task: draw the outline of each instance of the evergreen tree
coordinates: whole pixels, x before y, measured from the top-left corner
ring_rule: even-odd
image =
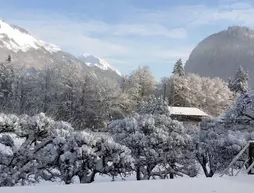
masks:
[[[8,55],[8,58],[6,60],[7,62],[11,62],[12,60],[11,55]]]
[[[228,86],[232,92],[238,93],[241,94],[246,93],[248,90],[248,82],[249,78],[247,73],[244,70],[242,66],[240,66],[236,74],[235,75],[234,79],[232,80],[229,79],[229,83]]]
[[[181,59],[179,59],[174,66],[173,73],[174,75],[181,76],[185,76],[185,74],[183,64]]]

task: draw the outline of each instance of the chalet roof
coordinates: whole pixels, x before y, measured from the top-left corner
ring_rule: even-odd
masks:
[[[197,108],[191,107],[175,107],[169,106],[169,110],[171,115],[178,115],[193,116],[208,117],[210,116],[201,110]]]

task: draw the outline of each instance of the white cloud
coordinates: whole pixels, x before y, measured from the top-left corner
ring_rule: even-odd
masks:
[[[238,25],[243,25],[254,26],[254,5],[250,1],[240,2],[235,2],[231,0],[231,2],[225,1],[221,2],[220,6],[214,7],[216,6],[208,6],[204,4],[200,4],[188,6],[183,5],[183,6],[172,7],[163,11],[147,12],[139,17],[143,22],[150,21],[154,22],[158,21],[162,24],[170,24],[177,27],[186,29],[189,27],[197,27],[201,25],[208,25],[213,24],[217,22],[232,22],[240,24]]]
[[[188,25],[193,25],[195,26],[200,25],[204,25],[215,24],[218,22],[229,22],[238,23],[238,25],[242,25],[253,26],[254,24],[254,16],[253,18],[254,12],[254,8],[250,4],[246,4],[244,9],[243,4],[233,4],[229,6],[223,6],[219,8],[215,8],[203,7],[200,9],[192,10],[195,12],[199,12],[200,17],[193,17],[193,21]]]
[[[187,36],[185,29],[181,28],[168,29],[168,28],[162,25],[157,24],[153,23],[150,23],[146,24],[128,24],[120,25],[116,26],[114,31],[113,34],[116,35],[124,36],[125,35],[131,35],[150,36],[163,36],[171,38],[186,38]]]
[[[173,58],[178,59],[180,58],[184,60],[185,62],[188,59],[190,54],[194,47],[195,46],[189,46],[188,48],[184,47],[183,48],[179,48],[163,50],[159,50],[153,54],[154,57],[166,59],[171,59]]]

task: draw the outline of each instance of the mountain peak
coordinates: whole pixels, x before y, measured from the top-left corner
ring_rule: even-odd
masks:
[[[231,27],[227,27],[229,28],[223,32],[225,32],[237,38],[243,38],[245,39],[248,38],[246,39],[250,38],[254,38],[254,30],[251,29],[247,27],[239,26],[229,26]]]
[[[52,44],[47,43],[36,39],[31,35],[28,32],[28,31],[18,26],[14,25],[10,25],[4,21],[0,20],[0,47],[5,48],[6,48],[15,52],[16,52],[20,51],[25,52],[32,49],[38,50],[41,49],[45,49],[50,52],[57,52],[61,50],[60,48]]]
[[[83,53],[82,55],[83,57],[87,57],[92,56],[91,54],[87,53]]]
[[[83,53],[79,58],[83,61],[90,67],[95,67],[105,71],[112,71],[119,75],[120,76],[122,76],[122,74],[116,69],[109,64],[105,61],[88,53]]]
[[[254,31],[249,28],[244,26],[229,26],[227,30],[228,31]]]
[[[236,73],[240,65],[249,73],[249,84],[250,88],[254,88],[254,70],[253,66],[254,60],[254,30],[250,29],[246,27],[232,26],[225,30],[209,36],[202,41],[195,47],[185,65],[186,72],[198,74],[202,76],[215,77],[220,77],[226,81]]]

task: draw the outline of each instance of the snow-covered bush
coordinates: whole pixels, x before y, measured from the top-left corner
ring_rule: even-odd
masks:
[[[142,115],[136,114],[132,116],[121,120],[113,121],[109,126],[110,130],[116,141],[130,148],[132,155],[135,160],[135,168],[137,180],[148,179],[152,177],[157,176],[164,178],[168,177],[169,174],[171,178],[176,175],[184,173],[189,175],[188,166],[195,168],[194,160],[191,151],[193,147],[190,137],[186,133],[185,129],[180,122],[173,120],[165,115],[153,114],[146,114]]]
[[[0,186],[5,186],[24,185],[38,182],[42,180],[48,180],[52,181],[61,180],[67,184],[72,183],[74,177],[79,177],[81,183],[88,183],[93,182],[96,174],[104,174],[113,177],[127,174],[132,171],[133,165],[133,159],[131,155],[131,151],[126,147],[117,143],[111,138],[106,136],[91,134],[84,132],[75,132],[71,125],[65,122],[57,122],[41,113],[32,117],[25,115],[20,116],[0,114]]]
[[[59,176],[66,184],[70,184],[77,175],[81,183],[90,183],[94,181],[96,174],[104,174],[112,176],[118,176],[116,175],[126,174],[132,170],[132,166],[133,160],[129,149],[121,145],[114,142],[111,137],[105,136],[97,136],[84,132],[73,132],[69,137],[65,138],[57,137],[49,144],[43,149],[43,155],[46,157],[50,157],[48,164],[54,169],[59,170],[60,174]]]
[[[1,170],[0,179],[0,186],[12,186],[16,184],[26,185],[37,181],[35,177],[38,173],[44,169],[47,169],[47,167],[41,158],[46,159],[45,157],[41,157],[40,153],[43,148],[54,139],[55,136],[59,135],[64,136],[68,136],[74,130],[69,124],[62,122],[56,122],[42,114],[39,114],[32,117],[26,116],[22,116],[18,117],[13,115],[0,114],[0,145],[1,149],[0,156],[1,154],[0,165]]]

